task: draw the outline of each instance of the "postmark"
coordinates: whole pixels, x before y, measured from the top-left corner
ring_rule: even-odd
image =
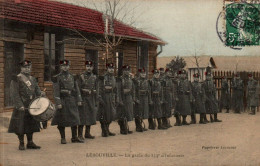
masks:
[[[259,46],[260,44],[260,15],[259,10],[260,12],[260,4],[258,3],[248,3],[244,1],[243,2],[237,3],[231,3],[224,6],[222,11],[219,13],[216,24],[216,28],[217,34],[219,38],[224,45],[233,49],[240,50],[244,47],[247,46]]]

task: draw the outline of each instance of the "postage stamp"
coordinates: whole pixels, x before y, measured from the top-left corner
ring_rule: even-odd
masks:
[[[227,14],[225,15],[226,21],[226,38],[225,45],[228,46],[256,46],[260,45],[260,15],[259,10],[260,12],[260,4],[238,3],[231,3],[233,4],[228,4],[227,3],[225,13]]]

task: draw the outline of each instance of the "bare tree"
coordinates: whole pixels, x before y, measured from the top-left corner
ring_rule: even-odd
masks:
[[[113,63],[113,60],[116,56],[116,52],[119,45],[121,45],[125,37],[124,35],[119,35],[115,33],[115,27],[119,24],[127,24],[128,26],[132,26],[135,22],[136,19],[138,15],[135,14],[136,10],[138,7],[138,5],[136,6],[129,7],[129,0],[102,0],[96,1],[92,0],[88,0],[83,3],[77,5],[83,6],[87,8],[91,8],[100,12],[103,13],[103,18],[105,26],[103,37],[104,38],[97,37],[91,40],[86,37],[83,33],[75,28],[76,29],[68,29],[76,35],[80,37],[80,39],[75,38],[65,39],[67,40],[71,40],[75,42],[77,41],[75,40],[84,40],[83,45],[90,45],[88,44],[95,46],[100,47],[105,50],[105,62],[107,63],[109,58],[111,58]],[[85,6],[87,2],[88,6]]]

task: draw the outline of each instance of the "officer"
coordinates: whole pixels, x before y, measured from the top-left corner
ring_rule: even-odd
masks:
[[[196,113],[199,114],[200,114],[200,119],[199,123],[201,124],[205,124],[207,122],[204,122],[204,118],[206,114],[205,103],[206,98],[205,93],[205,91],[203,87],[202,83],[199,82],[199,77],[201,76],[197,73],[196,72],[193,76],[194,78],[194,82],[192,82],[192,90],[193,98],[194,100],[192,106],[193,104],[193,111],[194,111],[192,115],[191,116],[192,121],[191,123],[195,124],[196,122]]]
[[[235,77],[232,81],[231,87],[232,89],[232,107],[235,113],[239,113],[240,114],[244,109],[243,96],[244,98],[244,86],[243,79],[242,81],[238,72],[237,74],[236,72]]]
[[[102,133],[102,137],[115,136],[115,133],[110,132],[109,127],[112,121],[116,120],[116,104],[118,104],[119,103],[118,94],[117,84],[116,79],[114,75],[114,67],[113,63],[110,63],[106,65],[107,67],[107,71],[104,75],[103,77],[100,77],[99,84],[99,95],[99,99],[100,103],[98,113],[98,118],[101,124]]]
[[[223,108],[227,109],[226,110],[226,113],[229,113],[230,105],[230,92],[228,83],[227,79],[228,78],[224,76],[223,78],[222,76],[221,90],[220,105],[220,111],[221,113]]]
[[[173,82],[171,76],[172,78],[172,70],[170,68],[166,68],[165,72],[165,76],[164,77],[161,81],[163,90],[163,94],[164,102],[162,105],[162,111],[163,115],[162,120],[163,126],[167,127],[168,128],[172,127],[169,119],[172,115],[173,104],[174,86]]]
[[[60,63],[60,68],[61,72],[53,78],[54,99],[57,106],[57,110],[52,121],[51,125],[57,125],[61,136],[61,144],[65,144],[67,143],[65,137],[65,127],[71,127],[72,136],[71,141],[73,143],[82,143],[85,141],[83,140],[78,138],[77,133],[77,126],[80,125],[80,119],[79,115],[78,106],[82,106],[82,100],[79,88],[77,83],[73,76],[69,71],[70,66],[70,62],[67,60],[61,60]]]
[[[248,114],[254,115],[256,114],[256,110],[258,105],[259,98],[258,89],[259,91],[258,82],[254,79],[252,74],[248,74],[249,79],[247,89],[247,104],[250,110],[250,113]]]
[[[175,126],[188,125],[190,124],[186,121],[186,119],[187,115],[191,115],[191,106],[192,96],[191,89],[191,85],[187,78],[187,74],[186,70],[183,69],[178,72],[180,78],[177,83],[177,93],[176,102],[176,106],[174,114],[175,114],[176,120]],[[181,124],[181,121],[180,116],[182,116],[183,120]]]
[[[29,105],[35,98],[45,94],[45,93],[41,91],[36,80],[32,75],[31,77],[31,69],[32,65],[31,61],[27,60],[23,60],[23,61],[19,63],[21,68],[21,72],[16,76],[13,77],[10,86],[11,94],[13,101],[14,105],[14,109],[12,115],[8,131],[10,133],[15,133],[18,137],[20,143],[19,146],[19,150],[25,150],[24,141],[24,136],[26,133],[27,139],[27,149],[40,149],[41,147],[37,145],[33,142],[33,133],[36,132],[40,132],[40,122],[37,122],[30,114],[28,110]]]
[[[128,122],[131,121],[133,121],[134,116],[133,111],[135,96],[135,89],[133,81],[130,74],[131,72],[131,68],[129,65],[125,65],[122,67],[123,73],[123,74],[119,79],[118,89],[119,93],[119,105],[118,114],[119,120],[118,118],[118,123],[120,127],[120,133],[125,135],[128,134],[132,134],[132,131],[129,130]]]
[[[211,69],[212,68],[208,67],[207,66],[205,76],[206,74],[206,80],[204,82],[203,86],[205,90],[206,97],[205,106],[207,115],[208,114],[210,114],[210,119],[212,123],[215,122],[220,122],[222,121],[217,118],[217,114],[219,110],[218,106],[218,102],[216,98],[216,89],[212,78]],[[204,122],[209,122],[205,116]],[[214,119],[213,117],[214,114]]]
[[[167,127],[162,125],[162,109],[161,107],[163,102],[163,90],[161,84],[160,78],[160,74],[159,70],[155,69],[154,71],[153,69],[153,77],[150,81],[151,91],[151,99],[153,104],[151,106],[149,112],[149,120],[150,118],[149,124],[149,128],[154,130],[156,126],[154,124],[154,120],[152,119],[157,119],[158,125],[158,129],[167,129]]]
[[[93,73],[93,62],[91,61],[85,61],[86,71],[78,76],[78,83],[80,90],[82,96],[83,102],[82,106],[79,107],[80,123],[78,127],[78,137],[82,140],[84,140],[83,136],[83,130],[84,124],[86,127],[85,131],[85,135],[84,137],[90,139],[94,139],[95,137],[90,134],[90,130],[91,126],[96,124],[97,107],[98,93],[98,80],[97,76]]]
[[[138,76],[134,78],[135,90],[135,107],[134,111],[135,117],[136,131],[139,132],[147,131],[147,129],[141,124],[145,124],[143,122],[144,119],[148,119],[149,117],[149,105],[153,104],[151,102],[150,85],[148,80],[146,76],[146,72],[144,68],[138,70]],[[151,121],[153,121],[152,118]]]

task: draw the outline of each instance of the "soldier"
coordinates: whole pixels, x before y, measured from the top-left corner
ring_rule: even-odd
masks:
[[[205,103],[206,113],[209,114],[210,114],[210,119],[212,123],[215,122],[220,122],[222,121],[217,118],[217,114],[219,110],[218,106],[218,102],[216,98],[216,89],[213,81],[210,67],[208,67],[207,66],[205,76],[206,74],[206,79],[203,84],[203,86],[205,89],[206,99]],[[204,119],[205,122],[210,122],[207,119],[206,115]],[[214,113],[214,117],[213,119],[213,115]]]
[[[220,111],[221,113],[223,108],[225,108],[226,109],[226,113],[229,113],[230,105],[230,94],[228,82],[226,77],[222,77],[221,90],[220,105]]]
[[[19,150],[25,150],[24,143],[24,134],[26,134],[27,138],[27,149],[40,149],[41,147],[36,145],[33,141],[33,133],[36,132],[40,132],[40,122],[37,122],[30,114],[28,110],[29,105],[35,98],[45,94],[45,93],[41,91],[36,80],[33,76],[29,75],[31,74],[31,65],[32,67],[31,61],[25,60],[21,62],[20,61],[21,71],[17,76],[15,76],[12,80],[10,86],[11,93],[14,105],[14,109],[12,115],[8,131],[10,133],[15,133],[18,137],[20,143],[19,146]]]
[[[116,104],[119,103],[118,96],[116,79],[114,75],[114,67],[113,63],[109,63],[108,65],[107,63],[107,71],[102,78],[101,76],[99,82],[100,80],[99,86],[100,98],[99,96],[100,103],[98,113],[98,118],[101,124],[102,133],[102,137],[115,136],[115,133],[110,132],[109,127],[112,121],[116,120]]]
[[[171,76],[172,78],[172,73],[171,69],[167,68],[165,71],[165,75],[161,82],[162,83],[164,103],[162,105],[162,111],[163,115],[162,119],[163,125],[164,126],[168,128],[172,127],[169,119],[172,115],[173,104],[174,86],[173,82]]]
[[[51,125],[57,125],[61,136],[61,144],[65,144],[67,143],[65,137],[65,127],[71,127],[72,136],[71,141],[73,143],[82,143],[85,141],[83,140],[78,138],[77,135],[77,126],[80,125],[80,120],[78,108],[77,106],[81,106],[82,104],[82,100],[79,88],[77,83],[73,76],[69,71],[70,63],[68,60],[61,60],[60,63],[60,67],[61,71],[58,75],[54,76],[53,84],[54,94],[54,99],[57,106],[57,110],[52,121]]]
[[[153,104],[151,106],[149,112],[149,129],[153,129],[154,131],[155,127],[154,120],[152,119],[157,119],[158,125],[158,129],[167,129],[167,127],[162,125],[162,110],[161,106],[164,101],[163,100],[163,92],[160,79],[160,74],[159,70],[155,69],[154,71],[153,69],[153,77],[150,81],[151,91],[151,99]]]
[[[206,122],[204,122],[204,118],[206,114],[205,103],[206,98],[205,93],[204,87],[203,87],[202,83],[199,82],[199,77],[201,76],[197,73],[193,75],[194,79],[194,82],[192,82],[192,92],[194,100],[193,103],[193,109],[194,113],[192,115],[192,122],[190,123],[196,123],[196,119],[195,114],[200,114],[200,119],[199,123],[202,124],[206,124]]]
[[[259,88],[258,85],[258,81],[257,81],[253,78],[252,74],[250,74],[248,75],[249,79],[247,89],[247,104],[250,110],[250,113],[248,114],[255,115],[258,104],[259,98],[258,92]]]
[[[91,61],[86,61],[85,63],[86,67],[86,71],[78,76],[78,83],[82,97],[83,101],[83,105],[79,107],[80,123],[78,127],[78,137],[82,140],[84,140],[83,136],[83,130],[84,124],[86,127],[85,131],[85,135],[84,137],[90,139],[94,139],[95,137],[90,134],[90,130],[91,126],[96,124],[97,105],[98,95],[98,81],[97,77],[93,72],[93,62]]]
[[[180,78],[177,83],[177,92],[176,103],[176,107],[174,113],[176,120],[175,126],[188,125],[190,124],[186,121],[186,116],[191,114],[191,105],[192,96],[191,89],[191,85],[187,78],[186,71],[183,69],[178,72]],[[181,124],[181,120],[180,116],[182,116],[183,120]]]
[[[235,77],[232,81],[231,88],[232,86],[232,107],[235,113],[239,113],[239,115],[244,108],[243,100],[244,92],[244,86],[243,82],[240,77],[239,73],[238,72],[235,76]]]
[[[139,132],[147,131],[147,129],[141,125],[145,123],[143,123],[143,119],[148,119],[149,117],[149,104],[151,105],[150,86],[148,79],[146,77],[146,73],[144,68],[138,70],[139,74],[134,80],[135,88],[136,92],[135,93],[136,100],[135,101],[135,112],[134,110],[135,117],[136,131]],[[151,121],[153,122],[152,118]]]
[[[120,133],[125,135],[128,134],[132,134],[132,131],[129,130],[128,122],[133,120],[134,115],[133,114],[133,109],[135,97],[135,91],[134,84],[130,75],[131,70],[130,66],[126,65],[124,65],[123,68],[123,74],[119,79],[119,85],[118,89],[119,93],[119,103],[120,105],[118,110],[118,114],[119,120],[118,118],[118,123],[120,127]]]

